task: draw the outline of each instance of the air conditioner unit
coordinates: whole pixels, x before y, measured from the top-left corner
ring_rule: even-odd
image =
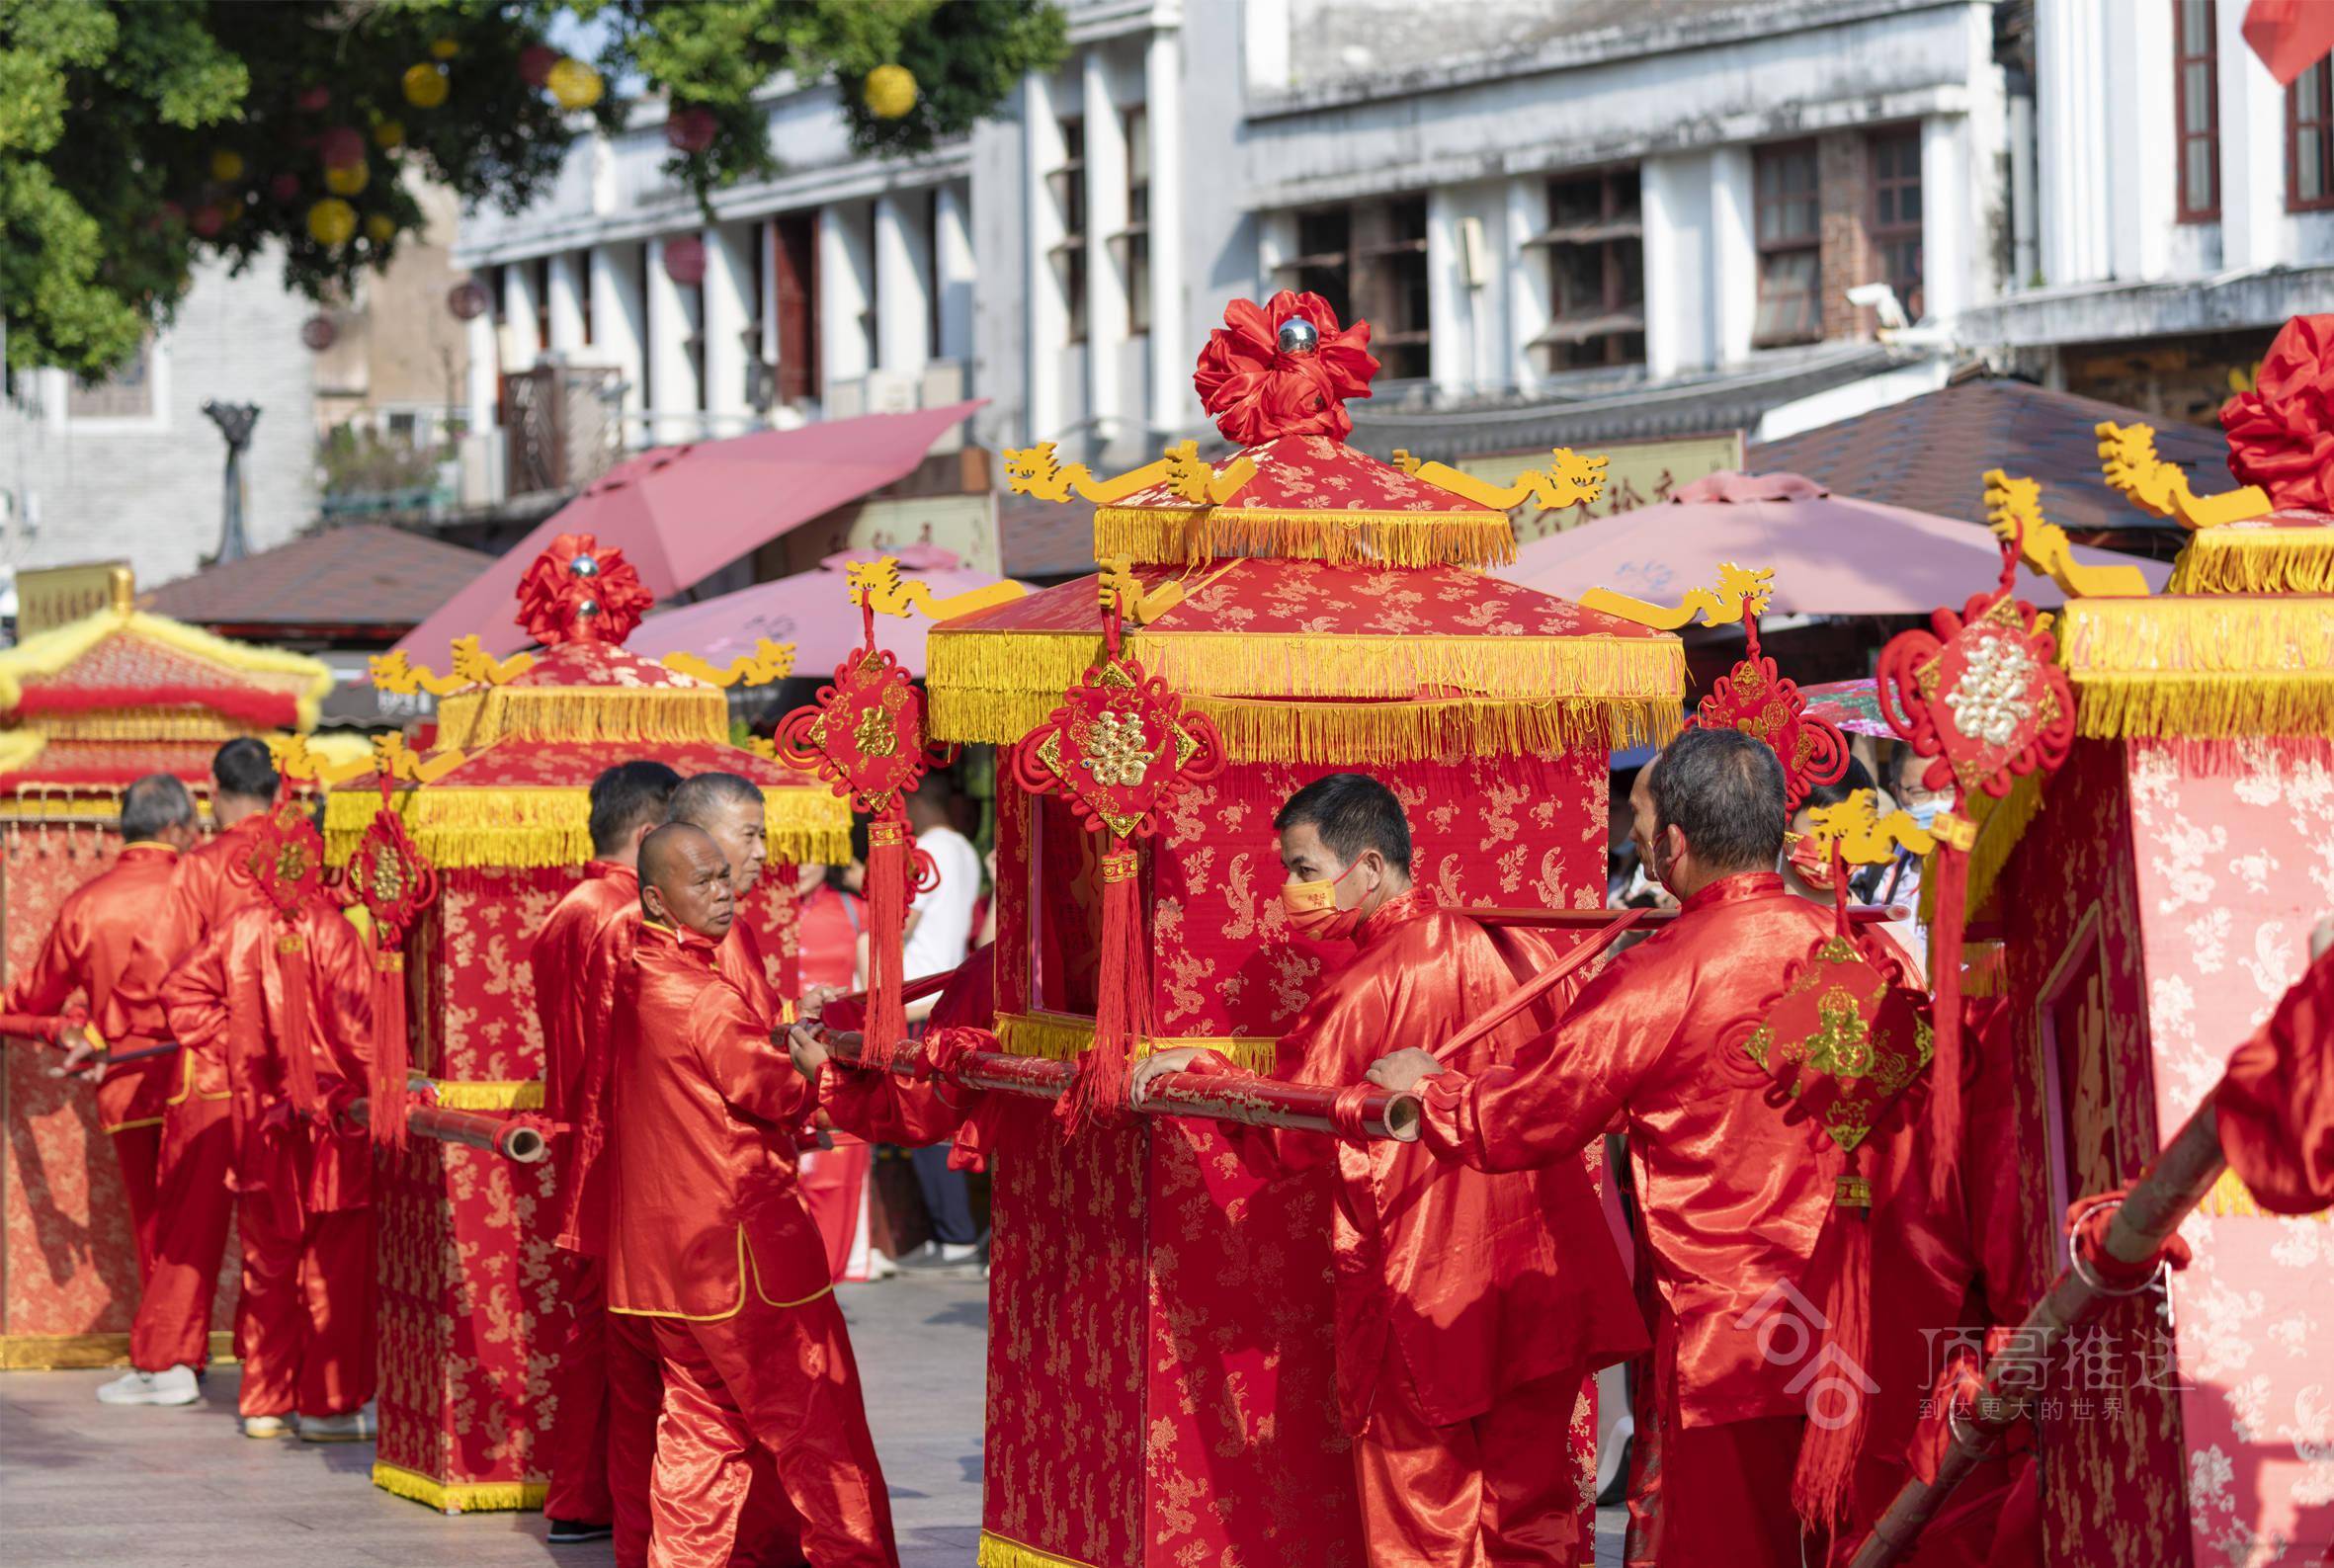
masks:
[[[864,411],[870,413],[899,413],[915,411],[920,405],[922,378],[918,373],[878,371],[867,375]]]

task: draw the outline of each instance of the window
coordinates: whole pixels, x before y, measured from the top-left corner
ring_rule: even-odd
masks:
[[[99,382],[86,385],[77,380],[68,381],[66,400],[67,420],[148,418],[155,414],[153,375],[154,343],[150,335],[131,358]]]
[[[1278,270],[1287,287],[1296,291],[1318,294],[1332,307],[1342,324],[1352,319],[1351,261],[1352,213],[1350,208],[1339,207],[1298,213],[1296,219],[1296,255],[1283,262]]]
[[[497,329],[507,322],[507,295],[509,268],[507,264],[497,264],[489,269],[487,275],[491,303],[489,318]]]
[[[1923,312],[1923,257],[1922,242],[1921,134],[1916,127],[1872,137],[1869,146],[1874,198],[1870,237],[1880,266],[1880,280],[1890,286],[1908,320],[1919,321]]]
[[[1352,222],[1354,312],[1373,322],[1372,346],[1390,380],[1423,379],[1430,373],[1429,353],[1431,306],[1428,267],[1427,201],[1423,195],[1356,206]]]
[[[1761,347],[1816,341],[1820,335],[1820,207],[1815,144],[1803,142],[1755,149],[1756,239],[1759,256],[1758,298],[1753,339]]]
[[[2185,223],[2219,220],[2215,0],[2173,0],[2178,176],[2178,220]]]
[[[1085,139],[1083,119],[1064,117],[1058,123],[1063,148],[1063,162],[1047,177],[1063,226],[1062,237],[1051,250],[1064,297],[1068,322],[1066,340],[1071,345],[1086,342],[1088,331],[1087,205],[1085,187]]]
[[[1644,307],[1641,206],[1638,172],[1632,169],[1557,178],[1548,187],[1548,227],[1524,242],[1526,247],[1545,251],[1551,315],[1549,326],[1531,343],[1551,371],[1644,362]]]
[[[2334,62],[2322,58],[2296,78],[2288,90],[2288,206],[2291,211],[2334,207]]]
[[[1123,237],[1129,336],[1146,335],[1150,329],[1150,206],[1151,153],[1148,139],[1146,108],[1137,106],[1123,113],[1127,165],[1126,228]]]
[[[582,346],[591,347],[595,341],[593,302],[594,293],[592,262],[591,254],[587,251],[577,254],[574,275],[577,281],[579,296],[579,308]]]
[[[816,213],[782,216],[771,225],[777,319],[779,400],[790,404],[817,397],[819,389],[819,350],[816,288]]]
[[[551,286],[551,262],[548,256],[536,258],[532,265],[532,286],[535,311],[536,339],[539,353],[547,353],[552,346],[550,297]]]

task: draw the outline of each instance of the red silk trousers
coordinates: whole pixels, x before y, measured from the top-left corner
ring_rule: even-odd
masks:
[[[1760,1418],[1708,1426],[1664,1428],[1659,1442],[1660,1477],[1655,1561],[1662,1568],[1701,1568],[1720,1562],[1731,1568],[1794,1568],[1826,1560],[1823,1542],[1809,1542],[1802,1557],[1802,1529],[1791,1498],[1805,1419],[1796,1416]]]
[[[167,1110],[162,1127],[155,1129],[161,1146],[161,1174],[152,1201],[155,1243],[130,1337],[130,1364],[143,1371],[160,1371],[179,1364],[201,1367],[208,1362],[211,1316],[220,1269],[234,1210],[234,1196],[228,1185],[232,1167],[232,1133],[228,1102],[191,1098]]]
[[[1514,1388],[1481,1416],[1446,1427],[1429,1427],[1397,1397],[1381,1397],[1354,1450],[1366,1548],[1372,1568],[1582,1568],[1593,1561],[1593,1530],[1583,1531],[1580,1462],[1569,1435],[1584,1376],[1577,1367]]]
[[[560,1251],[553,1255],[561,1301],[566,1310],[556,1365],[551,1382],[555,1415],[546,1446],[547,1487],[543,1510],[547,1518],[598,1524],[614,1521],[610,1481],[612,1384],[610,1378],[610,1320],[605,1307],[605,1265],[595,1257]]]
[[[801,1555],[824,1568],[898,1568],[887,1495],[867,1424],[857,1371],[842,1314],[830,1292],[794,1306],[772,1306],[750,1292],[747,1306],[719,1321],[648,1318],[664,1388],[649,1497],[652,1526],[648,1568],[721,1568],[735,1557],[762,1560],[772,1538],[797,1527]],[[771,1470],[793,1520],[783,1520],[774,1500],[757,1504],[755,1479]]]
[[[162,1127],[158,1124],[125,1127],[109,1134],[122,1175],[125,1202],[129,1212],[141,1287],[150,1279],[157,1240],[157,1194],[161,1164]]]
[[[370,1208],[312,1213],[296,1236],[274,1234],[264,1224],[245,1225],[238,1338],[244,1364],[238,1410],[245,1416],[339,1415],[359,1409],[375,1393],[374,1279],[374,1217]]]

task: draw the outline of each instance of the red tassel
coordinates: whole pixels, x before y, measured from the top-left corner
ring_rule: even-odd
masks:
[[[370,1087],[372,1138],[375,1145],[401,1151],[407,1147],[409,1046],[404,957],[401,950],[375,950],[373,995],[374,1048]]]
[[[306,962],[304,936],[294,929],[280,933],[277,943],[284,996],[282,1032],[288,1086],[293,1108],[303,1116],[315,1116],[322,1105],[311,1044],[308,966]]]
[[[1868,1369],[1872,1360],[1872,1220],[1869,1208],[1845,1206],[1836,1199],[1831,1224],[1840,1231],[1840,1263],[1822,1309],[1830,1322],[1822,1337],[1824,1363],[1805,1389],[1809,1419],[1801,1443],[1792,1488],[1793,1508],[1812,1530],[1829,1531],[1844,1518],[1852,1498],[1856,1466],[1868,1443],[1876,1393]]]
[[[875,818],[869,828],[870,851],[866,876],[868,898],[870,986],[867,1018],[863,1030],[863,1062],[872,1067],[887,1070],[907,1032],[902,997],[904,931],[911,867],[908,825],[903,814]]]
[[[1937,886],[1932,934],[1933,1054],[1928,1111],[1933,1138],[1929,1176],[1932,1191],[1944,1192],[1958,1163],[1962,1140],[1962,1075],[1964,1056],[1960,1020],[1962,951],[1968,855],[1962,850],[1941,843],[1937,855]]]
[[[1149,1023],[1149,984],[1141,935],[1138,853],[1114,837],[1114,848],[1102,860],[1103,892],[1096,1024],[1093,1041],[1083,1057],[1071,1089],[1056,1106],[1056,1114],[1073,1132],[1095,1118],[1112,1119],[1130,1111],[1130,1055]]]

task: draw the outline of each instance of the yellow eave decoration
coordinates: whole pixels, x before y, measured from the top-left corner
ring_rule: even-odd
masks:
[[[472,686],[501,686],[530,671],[536,662],[532,655],[522,652],[501,661],[486,653],[475,633],[455,639],[451,647],[451,675],[441,677],[427,667],[411,665],[407,655],[400,650],[374,656],[369,660],[370,679],[383,690],[402,695],[414,695],[418,689],[438,698],[446,698]]]
[[[1020,583],[1009,580],[944,598],[935,598],[928,583],[900,577],[897,557],[885,556],[872,562],[850,562],[846,568],[847,591],[853,605],[871,606],[876,613],[904,619],[918,613],[935,621],[943,621],[1025,597],[1027,591]]]
[[[1676,607],[1659,606],[1599,587],[1588,590],[1578,601],[1583,608],[1607,614],[1659,630],[1675,631],[1691,623],[1699,613],[1708,627],[1741,622],[1747,610],[1752,615],[1763,614],[1773,596],[1773,568],[1745,568],[1729,561],[1719,565],[1719,579],[1715,589],[1700,588],[1688,592]]]
[[[279,772],[288,778],[331,787],[368,776],[383,774],[398,782],[433,784],[466,760],[462,752],[448,750],[425,755],[408,749],[400,732],[386,732],[375,736],[362,757],[336,760],[307,738],[298,736],[270,737],[268,744]]]
[[[736,657],[726,668],[717,669],[698,654],[685,651],[668,653],[659,661],[667,668],[722,689],[741,685],[749,688],[785,680],[792,675],[795,661],[796,645],[775,643],[766,638],[758,638],[753,655]]]
[[[1504,513],[1533,500],[1543,510],[1560,510],[1597,501],[1604,491],[1609,460],[1605,455],[1579,454],[1566,447],[1550,449],[1551,463],[1544,469],[1526,470],[1504,487],[1438,461],[1422,461],[1403,450],[1394,452],[1394,464],[1409,474],[1475,505]]]
[[[2029,570],[2051,581],[2070,599],[2096,597],[2148,597],[2150,589],[2145,576],[2135,565],[2087,566],[2075,560],[2065,532],[2043,518],[2038,481],[1990,468],[1983,476],[1987,522],[1998,538],[2019,538],[2022,560]]]
[[[395,789],[389,800],[423,854],[441,868],[580,867],[592,859],[588,787],[460,786],[443,784]],[[824,788],[784,786],[763,788],[769,860],[775,864],[843,864],[849,860],[851,816],[847,802]],[[326,796],[324,836],[328,863],[345,864],[381,803],[377,791],[340,788]]]
[[[2066,605],[2060,629],[2060,663],[2068,670],[2077,698],[2077,733],[2088,738],[2159,737],[2201,739],[2334,735],[2334,597],[2221,595],[2186,598],[2078,600]]]
[[[1072,493],[1099,506],[1114,505],[1147,489],[1164,485],[1180,499],[1197,506],[1219,506],[1232,499],[1255,473],[1255,464],[1243,456],[1219,475],[1198,455],[1197,441],[1187,441],[1167,450],[1161,459],[1107,480],[1097,480],[1084,463],[1058,464],[1055,443],[1047,442],[1002,454],[1010,491],[1063,504]]]
[[[322,701],[335,684],[331,670],[323,662],[305,655],[233,641],[169,619],[136,610],[109,609],[29,637],[11,649],[0,650],[0,712],[13,711],[23,702],[23,681],[57,676],[111,635],[125,632],[242,673],[285,678],[297,683],[293,692],[298,727],[307,730],[316,724]]]
[[[1908,812],[1900,808],[1883,817],[1877,813],[1876,790],[1858,789],[1833,805],[1809,809],[1810,830],[1805,839],[1825,853],[1837,840],[1844,860],[1855,865],[1884,865],[1892,862],[1900,849],[1925,858],[1935,848],[1935,840]]]
[[[2157,517],[2177,520],[2185,529],[2202,530],[2268,515],[2274,508],[2266,492],[2254,485],[2208,497],[2196,497],[2183,470],[2157,456],[2152,427],[2143,424],[2124,425],[2103,421],[2095,426],[2105,481],[2132,504]]]

